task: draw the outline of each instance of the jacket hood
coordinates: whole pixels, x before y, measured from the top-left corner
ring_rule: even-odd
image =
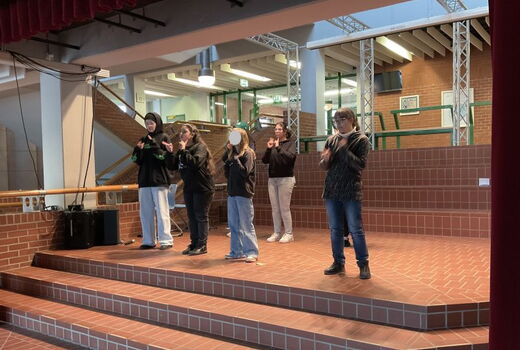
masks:
[[[148,133],[152,136],[158,134],[163,133],[163,124],[161,116],[157,113],[153,112],[150,112],[146,114],[144,119],[147,120],[151,120],[155,122],[156,124],[156,128],[154,132],[152,133]]]

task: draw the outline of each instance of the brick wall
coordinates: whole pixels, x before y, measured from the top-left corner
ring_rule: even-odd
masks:
[[[62,243],[63,223],[63,214],[60,212],[44,212],[40,213],[22,213],[0,214],[0,271],[18,268],[30,265],[35,252],[58,247]]]
[[[428,58],[422,59],[416,58],[411,62],[384,67],[375,72],[401,70],[403,80],[403,87],[402,91],[375,94],[375,110],[383,113],[387,130],[395,130],[395,123],[389,111],[399,109],[399,96],[419,95],[421,107],[441,105],[441,91],[452,90],[452,56],[449,51],[445,57],[437,56],[433,59]],[[492,94],[491,50],[487,46],[482,52],[472,46],[471,57],[470,87],[474,89],[474,101],[491,101]],[[414,115],[403,116],[399,118],[401,129],[411,129],[437,127],[441,127],[441,110],[424,111]],[[491,106],[475,107],[475,132],[475,144],[491,144]],[[401,148],[437,147],[450,145],[450,134],[441,134],[439,135],[413,136],[401,137]],[[389,138],[387,142],[387,148],[395,148],[395,138]],[[379,121],[376,117],[376,130],[381,130]]]

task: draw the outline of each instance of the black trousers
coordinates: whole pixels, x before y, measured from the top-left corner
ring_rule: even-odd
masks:
[[[209,227],[209,210],[211,202],[213,198],[214,192],[188,192],[184,191],[184,199],[187,211],[189,222],[190,236],[191,242],[190,247],[194,249],[206,246]]]

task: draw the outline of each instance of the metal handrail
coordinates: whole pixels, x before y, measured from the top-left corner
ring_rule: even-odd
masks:
[[[130,158],[133,153],[133,151],[132,151],[128,153],[108,167],[100,172],[100,173],[96,175],[96,180],[97,182],[100,178],[113,170],[122,163]]]
[[[123,185],[115,185],[103,186],[91,187],[69,188],[54,189],[46,190],[8,191],[0,191],[0,198],[2,198],[32,196],[55,195],[60,194],[81,193],[100,192],[121,191],[134,190],[138,190],[138,184],[127,184]]]
[[[113,91],[106,85],[103,83],[99,81],[97,83],[107,90],[109,92],[121,102],[128,108],[134,112],[134,118],[135,120],[135,116],[139,116],[140,118],[144,120],[144,116],[143,116],[129,104],[123,99]]]

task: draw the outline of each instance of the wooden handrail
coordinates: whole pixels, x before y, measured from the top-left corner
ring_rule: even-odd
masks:
[[[131,156],[133,153],[133,151],[132,151],[127,154],[102,171],[97,175],[96,176],[96,181],[100,179],[101,177],[110,172],[126,160],[128,160]]]
[[[18,202],[10,202],[0,203],[0,208],[19,207],[23,206],[21,201]]]
[[[66,188],[60,189],[40,190],[16,191],[4,191],[0,192],[0,198],[16,197],[31,196],[41,196],[46,195],[65,194],[76,193],[99,192],[117,191],[138,190],[138,184],[128,184],[126,185],[119,185],[99,186],[95,187],[75,188]]]

